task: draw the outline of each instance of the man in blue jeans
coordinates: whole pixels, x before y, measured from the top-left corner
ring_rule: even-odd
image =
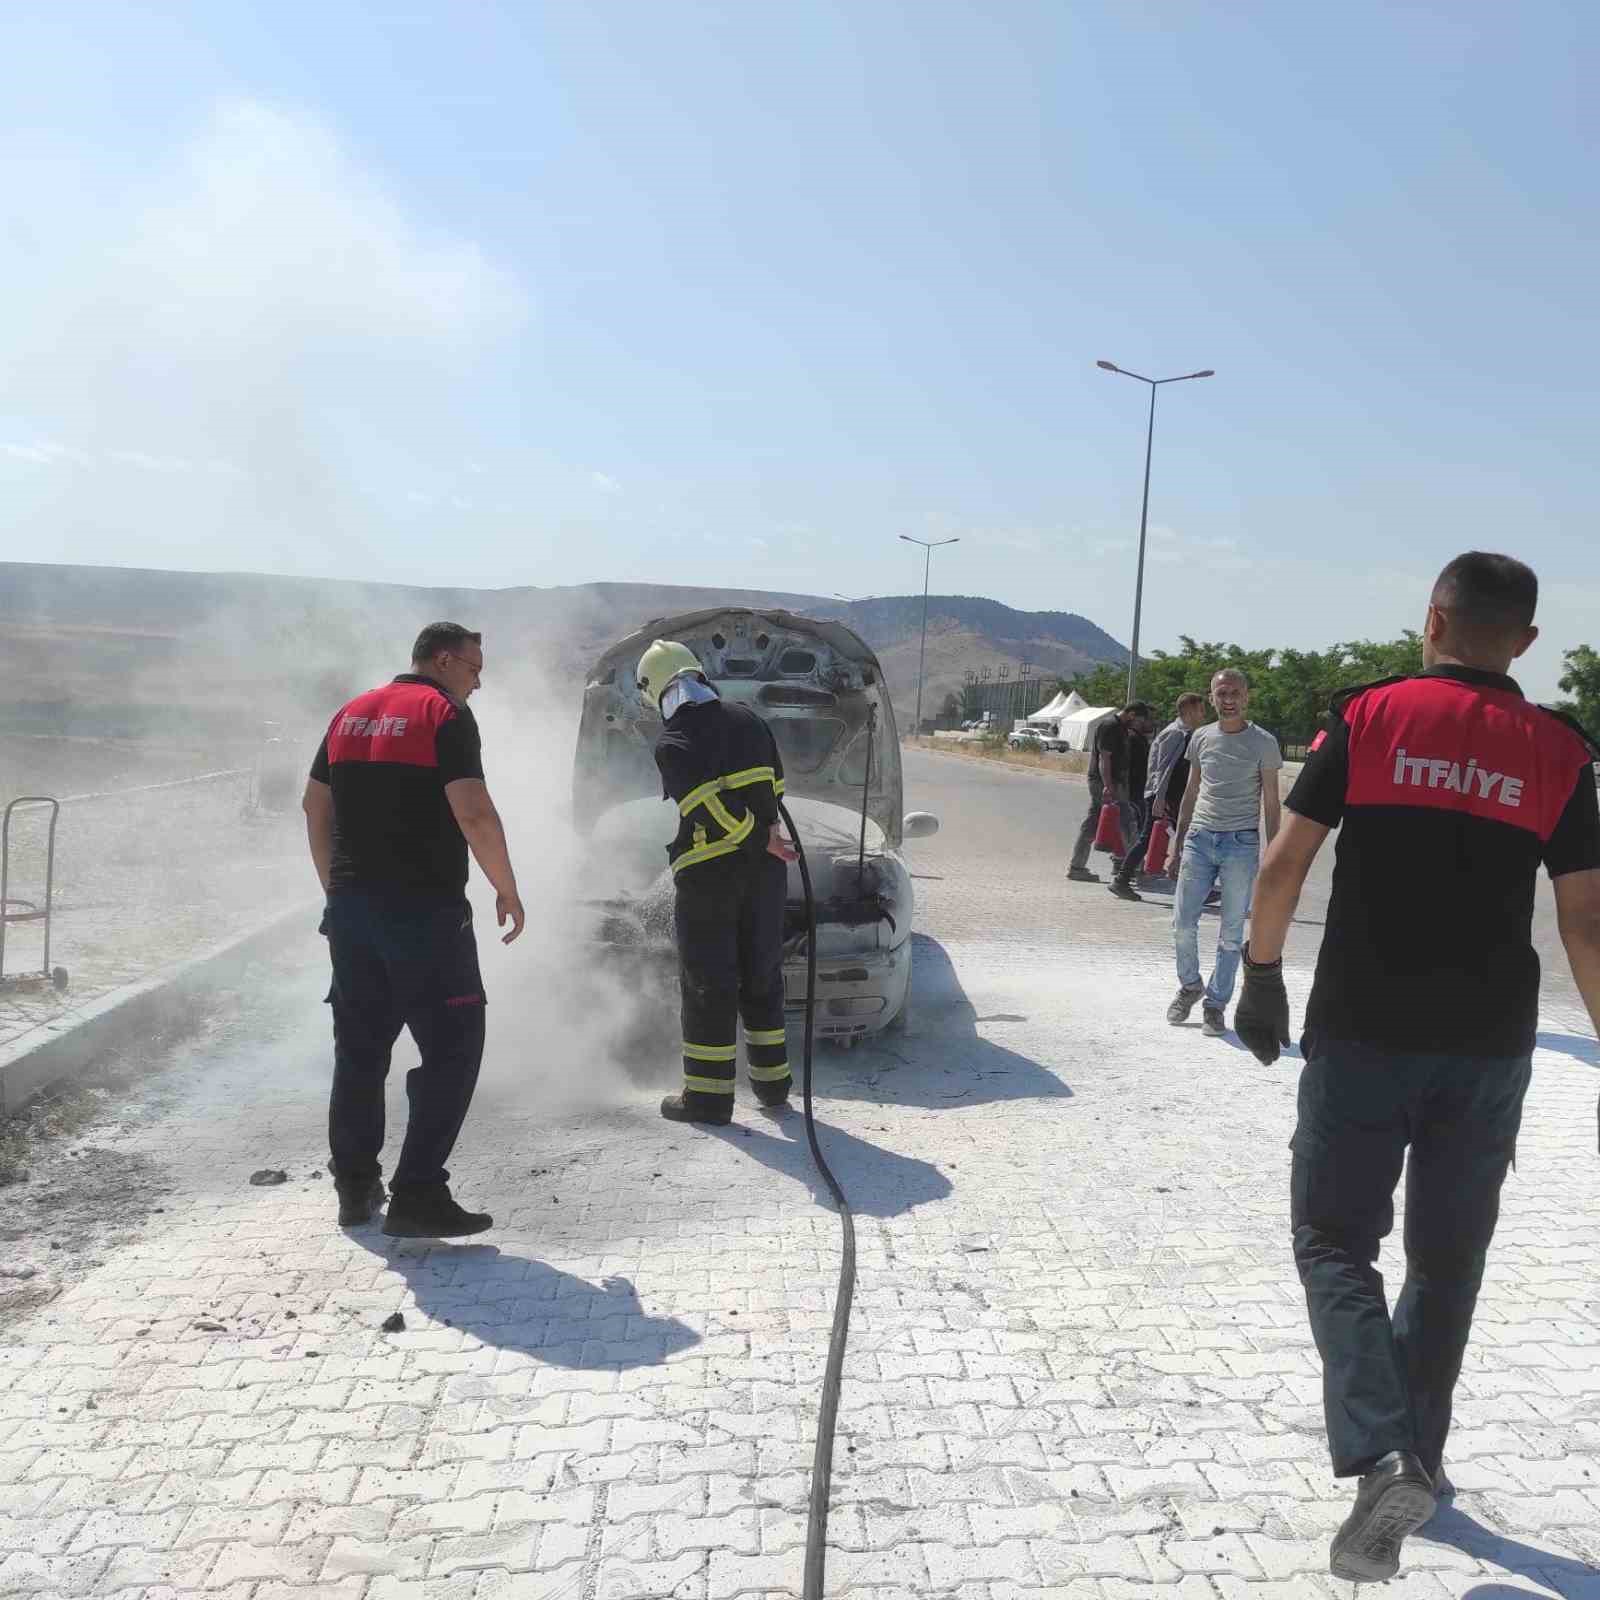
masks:
[[[1166,1014],[1173,1026],[1185,1023],[1197,1002],[1203,1001],[1203,1033],[1216,1038],[1226,1034],[1225,1012],[1234,990],[1253,884],[1260,857],[1263,824],[1268,845],[1276,835],[1282,813],[1277,774],[1283,763],[1276,737],[1248,721],[1249,686],[1243,672],[1229,668],[1214,674],[1209,693],[1219,720],[1196,729],[1189,740],[1190,777],[1181,806],[1173,846],[1178,881],[1175,899],[1174,936],[1180,987]],[[1202,983],[1198,946],[1199,921],[1209,894],[1221,882],[1221,921],[1214,968],[1209,983]]]
[[[1340,829],[1325,931],[1306,1013],[1289,1195],[1293,1250],[1323,1371],[1326,1430],[1334,1475],[1359,1480],[1351,1512],[1331,1541],[1330,1571],[1357,1583],[1395,1576],[1403,1539],[1431,1516],[1444,1484],[1443,1453],[1504,1179],[1513,1162],[1538,1022],[1540,964],[1531,937],[1538,868],[1552,877],[1559,931],[1588,1014],[1600,1027],[1600,816],[1590,743],[1576,724],[1526,701],[1507,669],[1535,640],[1536,575],[1509,556],[1469,552],[1447,565],[1433,589],[1423,626],[1423,672],[1341,692],[1289,798],[1286,824],[1262,869],[1235,1028],[1255,1055],[1270,1065],[1290,1031],[1281,952],[1303,882],[1329,832]],[[1403,1164],[1406,1172],[1405,1277],[1391,1316],[1377,1262]]]

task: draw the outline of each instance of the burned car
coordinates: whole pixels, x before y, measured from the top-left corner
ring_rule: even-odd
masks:
[[[822,1040],[847,1044],[904,1022],[911,992],[913,883],[898,851],[903,838],[928,837],[939,829],[937,819],[922,812],[904,816],[900,748],[891,705],[874,652],[848,627],[783,611],[718,608],[653,620],[607,650],[588,675],[572,779],[575,820],[584,829],[621,804],[662,796],[652,750],[663,724],[641,698],[634,678],[638,661],[655,638],[686,643],[724,699],[751,707],[770,725],[783,759],[787,805],[805,851],[815,894],[817,975],[816,1034]],[[607,902],[601,938],[646,953],[672,953],[673,889],[663,850],[661,875],[640,896],[622,895]],[[783,964],[787,1012],[795,1020],[803,1016],[807,965],[805,904],[798,865],[790,864]]]

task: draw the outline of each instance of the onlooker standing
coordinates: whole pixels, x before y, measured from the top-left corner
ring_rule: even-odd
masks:
[[[1118,807],[1125,844],[1137,834],[1139,825],[1130,794],[1131,741],[1136,731],[1148,735],[1154,726],[1151,709],[1147,702],[1138,701],[1127,704],[1115,717],[1109,717],[1098,725],[1091,748],[1088,778],[1090,806],[1073,851],[1067,877],[1076,882],[1100,882],[1100,877],[1086,867],[1104,803],[1115,803]]]
[[[500,818],[485,786],[477,724],[465,701],[480,685],[483,662],[481,635],[449,622],[424,627],[412,651],[412,671],[354,699],[335,715],[315,759],[303,798],[311,855],[327,899],[324,927],[330,942],[335,1058],[329,1117],[331,1161],[343,1226],[367,1222],[384,1200],[380,1161],[385,1129],[385,1083],[396,1038],[408,1026],[420,1050],[420,1064],[407,1075],[410,1120],[392,1184],[384,1233],[402,1237],[456,1237],[491,1227],[489,1215],[464,1211],[451,1196],[445,1167],[476,1086],[485,1038],[485,1000],[466,890],[469,848],[496,891],[497,918],[510,944],[525,922]]]
[[[1275,736],[1246,720],[1250,690],[1243,672],[1226,668],[1213,675],[1210,697],[1219,720],[1196,729],[1189,740],[1190,774],[1172,846],[1179,867],[1173,930],[1180,990],[1166,1012],[1170,1023],[1182,1024],[1203,996],[1203,1032],[1216,1038],[1226,1034],[1225,1012],[1235,985],[1251,892],[1260,857],[1263,821],[1268,845],[1277,834],[1282,810],[1276,774],[1284,762]],[[1220,927],[1214,970],[1208,983],[1202,984],[1198,950],[1198,923],[1209,893],[1221,881]]]
[[[1530,937],[1539,865],[1552,876],[1559,931],[1590,1019],[1600,1029],[1600,813],[1588,742],[1577,726],[1526,702],[1507,669],[1536,639],[1537,578],[1522,562],[1470,552],[1449,563],[1434,586],[1423,626],[1423,673],[1344,691],[1288,799],[1289,817],[1261,872],[1236,1028],[1260,1061],[1275,1062],[1290,1025],[1280,955],[1304,880],[1329,831],[1342,825],[1323,940],[1306,1015],[1290,1188],[1294,1252],[1322,1365],[1327,1434],[1335,1475],[1360,1478],[1352,1511],[1331,1542],[1333,1575],[1360,1582],[1395,1576],[1402,1540],[1435,1510],[1452,1405],[1508,1167],[1513,1160],[1536,1035],[1540,965]],[[1404,1162],[1406,1277],[1391,1316],[1377,1262]]]
[[[1147,853],[1153,829],[1158,820],[1175,821],[1189,772],[1186,754],[1190,733],[1204,721],[1206,701],[1202,694],[1191,692],[1178,696],[1174,719],[1155,738],[1150,748],[1144,792],[1145,802],[1143,828],[1133,848],[1129,851],[1109,888],[1111,893],[1125,900],[1139,901],[1143,898],[1131,887],[1131,881]]]

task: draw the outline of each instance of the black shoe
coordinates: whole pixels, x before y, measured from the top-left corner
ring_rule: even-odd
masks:
[[[1360,1479],[1354,1508],[1330,1546],[1330,1571],[1335,1577],[1354,1582],[1387,1581],[1398,1573],[1400,1547],[1405,1537],[1427,1522],[1436,1509],[1433,1483],[1417,1457],[1409,1452],[1394,1451],[1382,1458],[1374,1469]]]
[[[404,1238],[452,1238],[474,1235],[490,1229],[494,1221],[489,1214],[468,1212],[453,1199],[445,1183],[392,1190],[383,1230],[386,1236]]]
[[[1066,875],[1069,881],[1087,883],[1099,883],[1101,880],[1098,875],[1086,868],[1070,866]]]
[[[1225,1014],[1222,1008],[1208,1005],[1203,1007],[1202,1033],[1209,1037],[1225,1037],[1227,1033]]]
[[[1194,1007],[1201,999],[1205,991],[1202,985],[1191,988],[1181,988],[1167,1010],[1167,1020],[1174,1025],[1181,1025],[1187,1021]]]
[[[752,1088],[759,1103],[765,1108],[776,1109],[787,1105],[792,1086],[792,1077],[780,1081],[752,1083]]]
[[[335,1190],[339,1202],[338,1227],[359,1226],[371,1221],[376,1212],[384,1205],[386,1191],[381,1178],[374,1177],[369,1180],[346,1183],[336,1183]]]
[[[1116,878],[1108,887],[1111,894],[1120,899],[1131,902],[1142,903],[1143,897],[1121,878]]]
[[[727,1096],[716,1096],[718,1100],[726,1099],[726,1107],[719,1111],[703,1104],[687,1103],[685,1094],[681,1092],[663,1098],[660,1108],[661,1114],[666,1120],[721,1126],[731,1123],[733,1106],[731,1094]]]

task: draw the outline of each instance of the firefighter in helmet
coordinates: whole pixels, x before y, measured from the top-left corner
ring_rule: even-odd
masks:
[[[722,701],[691,650],[680,642],[656,640],[641,657],[636,677],[642,700],[660,713],[665,728],[654,749],[666,797],[679,807],[679,832],[667,849],[675,881],[675,922],[681,982],[683,1090],[662,1100],[662,1114],[670,1120],[725,1124],[732,1118],[738,1021],[743,1021],[752,1090],[764,1107],[785,1106],[793,1082],[787,1061],[782,953],[788,865],[796,853],[779,829],[778,800],[784,788],[781,759],[771,729],[753,710]]]

